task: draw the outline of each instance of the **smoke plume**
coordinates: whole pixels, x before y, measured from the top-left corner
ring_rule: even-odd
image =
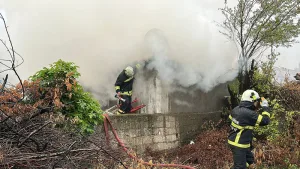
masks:
[[[156,29],[152,29],[146,34],[145,38],[145,42],[149,49],[152,53],[152,59],[150,63],[147,68],[157,70],[161,79],[169,85],[174,84],[178,84],[184,87],[196,86],[206,92],[212,89],[217,84],[226,82],[228,80],[233,78],[236,74],[236,70],[231,70],[228,64],[223,64],[232,62],[232,60],[225,61],[231,56],[225,54],[221,54],[217,57],[213,57],[214,53],[207,51],[203,51],[203,56],[199,55],[195,57],[196,66],[193,62],[184,63],[184,60],[190,58],[185,53],[179,54],[180,50],[173,54],[168,44],[167,40],[164,36],[163,31]],[[177,62],[173,60],[168,56],[173,56],[177,57],[178,61]],[[202,60],[202,64],[200,61],[200,64],[198,60]],[[222,52],[226,52],[225,48]],[[212,54],[210,56],[206,54]],[[212,59],[215,58],[216,60]]]
[[[159,76],[166,85],[177,83],[184,87],[194,86],[204,91],[208,91],[218,84],[232,79],[236,74],[233,70],[236,66],[236,49],[233,43],[226,40],[219,32],[214,21],[222,22],[221,12],[216,9],[223,6],[224,1],[214,0],[197,1],[193,0],[186,1],[174,0],[132,0],[128,1],[116,0],[105,1],[101,0],[23,0],[0,0],[0,8],[5,11],[10,32],[16,49],[24,58],[25,62],[18,70],[23,80],[42,68],[60,59],[73,62],[79,66],[81,75],[80,82],[96,95],[102,103],[114,95],[114,83],[119,72],[126,66],[131,63],[150,59],[151,61],[147,68],[157,70]],[[5,37],[1,30],[0,38]]]

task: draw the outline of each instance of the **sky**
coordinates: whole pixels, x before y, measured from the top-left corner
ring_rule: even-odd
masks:
[[[281,48],[278,50],[280,53],[281,54],[276,65],[277,66],[286,68],[291,69],[300,68],[300,43],[296,43],[298,44],[294,44],[292,47],[286,48]],[[300,41],[300,38],[298,38],[298,41]]]
[[[158,70],[160,76],[167,84],[171,84],[175,81],[184,86],[196,85],[201,90],[208,91],[218,84],[232,79],[237,73],[229,71],[237,66],[236,60],[237,52],[234,44],[220,34],[215,22],[222,22],[223,17],[218,8],[223,7],[224,0],[150,0],[132,0],[128,1],[118,0],[41,0],[0,0],[0,11],[4,13],[16,51],[22,55],[25,61],[18,70],[22,79],[26,79],[40,69],[60,59],[73,62],[80,67],[81,78],[80,82],[99,94],[98,98],[114,96],[114,83],[119,72],[127,65],[133,62],[152,58],[149,69],[154,68]],[[281,56],[276,65],[292,69],[298,66],[300,61],[299,50],[300,45],[298,44],[291,48],[280,50]],[[8,57],[0,45],[0,58]],[[6,38],[1,24],[0,29],[0,38]]]

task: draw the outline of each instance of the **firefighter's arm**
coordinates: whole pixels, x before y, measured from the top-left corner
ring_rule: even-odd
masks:
[[[263,117],[262,119],[261,126],[266,125],[268,125],[270,121],[271,116],[270,112],[271,114],[271,111],[269,107],[268,102],[265,98],[262,98],[262,100],[260,104],[262,108],[263,111],[262,112],[261,116]]]
[[[266,111],[265,112],[264,110],[262,114],[259,114],[254,111],[253,110],[250,117],[251,119],[250,124],[254,126],[264,126],[269,124],[270,122],[270,113]]]
[[[257,125],[262,126],[268,125],[270,122],[270,118],[271,116],[269,107],[264,107],[262,108],[263,110],[262,114],[258,114],[258,123],[261,118],[260,124],[259,122]]]
[[[123,72],[121,73],[120,73],[115,83],[115,87],[116,93],[120,92],[120,86],[123,84],[124,80]]]
[[[264,126],[269,124],[270,122],[271,112],[269,106],[268,108],[268,104],[267,100],[262,100],[261,104],[262,108],[262,110],[263,110],[261,114],[255,113],[257,112],[253,113],[252,114],[252,118],[255,123],[256,126]]]

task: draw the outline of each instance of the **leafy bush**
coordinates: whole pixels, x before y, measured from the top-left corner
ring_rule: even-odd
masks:
[[[273,140],[277,138],[280,134],[279,127],[281,114],[284,113],[284,109],[275,101],[277,100],[272,100],[270,104],[271,110],[272,108],[271,117],[271,121],[269,125],[265,126],[256,126],[254,129],[255,136],[260,138],[262,139]]]
[[[271,110],[271,122],[269,125],[261,127],[255,127],[254,133],[258,140],[253,143],[257,146],[255,150],[257,165],[258,163],[259,168],[270,168],[271,166],[275,167],[292,169],[293,168],[299,168],[300,164],[299,146],[300,146],[299,140],[300,136],[296,136],[299,131],[297,124],[300,122],[295,121],[300,118],[300,113],[295,109],[299,108],[298,103],[300,90],[300,84],[286,81],[285,85],[279,85],[274,83],[275,73],[273,68],[276,60],[276,56],[269,56],[268,61],[261,63],[260,68],[255,71],[253,79],[254,83],[254,89],[262,95],[267,97]]]
[[[102,122],[102,113],[101,106],[98,101],[94,99],[90,93],[84,91],[82,86],[78,83],[76,79],[80,77],[80,73],[77,70],[78,66],[71,62],[65,62],[59,59],[56,63],[51,64],[49,68],[45,67],[41,70],[37,72],[29,78],[34,82],[39,82],[39,90],[41,94],[41,98],[31,97],[30,96],[31,93],[25,95],[31,99],[26,99],[35,103],[40,99],[51,99],[54,101],[50,104],[55,104],[55,110],[57,113],[61,113],[67,117],[72,119],[75,124],[78,125],[82,132],[87,133],[92,133],[95,125],[97,125]]]

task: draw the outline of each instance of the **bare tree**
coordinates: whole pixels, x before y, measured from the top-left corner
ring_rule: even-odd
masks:
[[[23,96],[22,98],[23,100],[24,96],[25,93],[22,81],[19,75],[16,70],[17,67],[21,65],[24,61],[23,57],[14,50],[14,46],[13,45],[12,40],[8,31],[8,27],[5,20],[1,12],[0,15],[0,19],[2,20],[5,30],[9,43],[8,45],[5,40],[0,38],[0,40],[3,45],[7,51],[10,57],[10,59],[0,59],[0,64],[4,66],[5,68],[4,70],[0,70],[0,73],[2,73],[6,71],[12,70],[17,77],[22,87],[22,92]],[[1,91],[3,91],[7,82],[8,78],[8,75],[6,75],[6,77],[2,86]],[[18,64],[16,64],[16,56],[20,57],[22,60],[22,62]]]

